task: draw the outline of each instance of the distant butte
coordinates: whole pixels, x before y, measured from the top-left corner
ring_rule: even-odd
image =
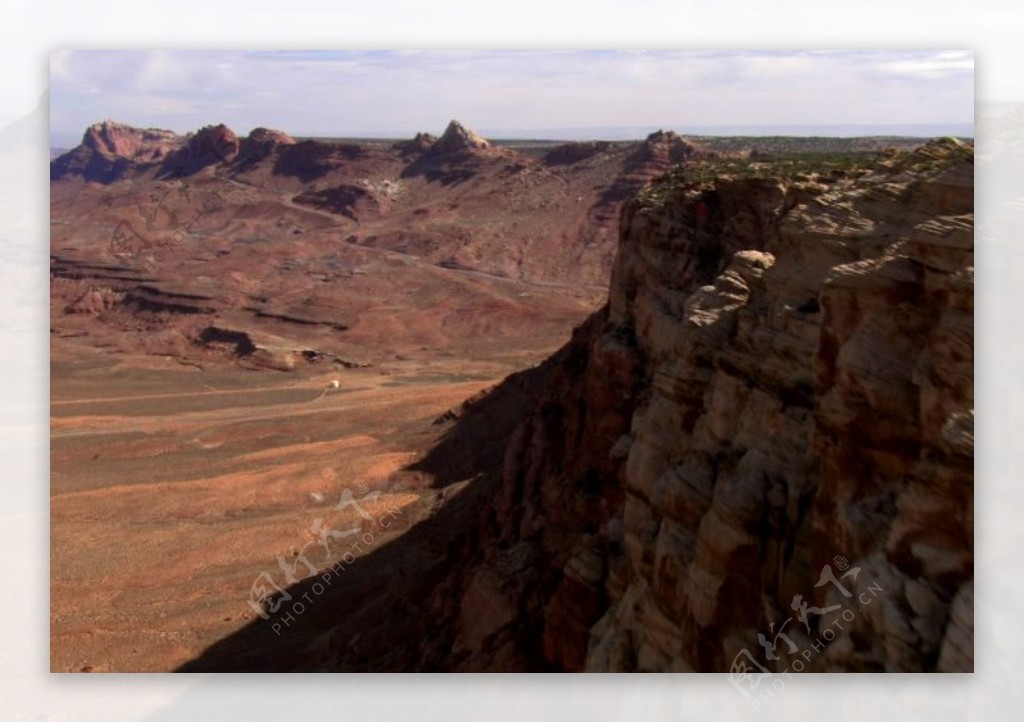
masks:
[[[649,135],[634,153],[630,160],[630,164],[635,168],[655,166],[654,175],[658,175],[673,165],[700,158],[709,158],[718,156],[703,147],[688,141],[673,131],[659,130]]]
[[[83,135],[82,146],[108,156],[116,156],[128,159],[151,160],[162,157],[169,150],[181,144],[182,138],[172,131],[152,128],[140,129],[110,120],[106,120],[88,127]]]
[[[69,176],[80,176],[88,180],[103,183],[113,182],[132,169],[160,163],[182,145],[183,138],[172,131],[152,128],[140,129],[108,120],[87,127],[80,145],[51,162],[51,179],[58,179]]]

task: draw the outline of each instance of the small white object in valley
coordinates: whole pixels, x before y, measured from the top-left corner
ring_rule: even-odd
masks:
[[[334,389],[340,388],[340,384],[339,380],[332,380],[330,383],[330,387]]]

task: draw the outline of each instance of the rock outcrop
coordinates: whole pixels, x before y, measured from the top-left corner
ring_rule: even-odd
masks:
[[[241,148],[242,155],[247,157],[254,154],[261,157],[267,154],[275,147],[285,145],[293,145],[297,142],[293,137],[281,131],[260,127],[252,130],[246,138],[242,141]]]
[[[56,180],[68,176],[79,175],[87,180],[108,183],[119,178],[129,171],[161,163],[182,145],[183,139],[172,131],[152,128],[141,129],[108,120],[90,126],[86,129],[80,145],[51,162],[51,179]]]
[[[518,155],[508,149],[495,146],[464,126],[456,120],[452,120],[442,135],[432,143],[427,151],[421,154],[400,149],[404,158],[413,160],[402,172],[403,177],[424,177],[448,186],[461,184],[490,169],[494,172],[504,160],[518,159]],[[417,136],[422,146],[429,138]]]
[[[165,161],[163,170],[178,175],[189,175],[209,166],[224,163],[230,163],[238,157],[241,150],[241,141],[233,131],[222,123],[214,126],[206,126],[193,133],[186,136],[185,144]]]
[[[398,142],[392,146],[401,153],[406,158],[420,155],[429,151],[434,145],[438,141],[437,137],[429,133],[419,132],[412,139]]]
[[[127,175],[152,171],[162,175],[189,175],[209,166],[244,160],[251,164],[267,157],[279,146],[295,145],[295,139],[283,132],[264,128],[256,128],[245,139],[241,139],[229,128],[222,124],[207,126],[181,137],[173,131],[149,128],[142,129],[109,120],[89,126],[80,145],[51,162],[51,179],[55,180],[68,176],[79,176],[89,181],[109,183]]]
[[[127,125],[108,120],[90,126],[83,136],[82,145],[107,156],[116,156],[143,163],[159,160],[181,142],[181,137],[171,131],[151,128],[139,129]]]
[[[673,131],[658,131],[651,134],[630,152],[624,163],[624,172],[605,190],[597,207],[596,221],[600,224],[614,227],[618,220],[617,215],[619,206],[635,196],[638,192],[678,163],[717,158],[718,154],[687,141]]]
[[[490,148],[491,144],[480,136],[468,129],[456,120],[452,120],[442,135],[431,147],[431,152],[435,154],[446,154],[464,151],[481,150]]]
[[[424,655],[423,668],[623,671],[836,670],[916,671],[973,670],[973,149],[949,138],[881,161],[869,170],[849,173],[773,175],[770,170],[703,183],[674,174],[625,205],[609,301],[548,364],[546,388],[508,445],[499,493],[481,512],[481,526],[460,554],[461,563],[432,600],[433,613],[451,626]]]
[[[387,211],[390,205],[388,197],[383,194],[376,193],[365,187],[354,185],[341,185],[314,191],[309,191],[294,197],[293,203],[327,210],[357,222],[376,217]]]
[[[652,177],[662,174],[672,166],[699,158],[711,158],[717,155],[683,138],[673,131],[659,130],[647,136],[645,140],[632,154],[627,162],[627,167],[636,172]]]

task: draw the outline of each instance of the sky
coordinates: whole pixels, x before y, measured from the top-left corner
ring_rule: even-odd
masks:
[[[73,145],[88,125],[105,119],[184,132],[222,121],[241,135],[260,125],[297,135],[406,137],[420,130],[439,134],[453,117],[482,134],[494,137],[628,137],[662,127],[684,132],[830,132],[849,136],[863,129],[880,133],[895,127],[928,126],[926,133],[963,133],[974,121],[974,53],[967,51],[487,51],[54,51],[50,56],[50,120],[53,145]]]

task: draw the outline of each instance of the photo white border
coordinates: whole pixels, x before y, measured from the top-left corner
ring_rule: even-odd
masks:
[[[1024,53],[1017,37],[1024,24],[1024,4],[1000,0],[831,3],[821,2],[610,0],[537,1],[380,0],[283,2],[183,0],[174,3],[20,0],[8,9],[0,51],[7,115],[33,114],[25,99],[44,99],[32,128],[18,130],[16,149],[6,148],[10,126],[0,131],[0,210],[0,324],[2,328],[4,481],[0,487],[0,540],[7,583],[0,648],[0,718],[236,720],[743,719],[769,720],[1015,718],[1024,710],[1024,687],[1016,679],[1013,654],[1023,649],[1024,580],[1017,575],[1024,538],[1021,424],[1023,358],[1018,310],[1024,309],[1021,212],[992,198],[1024,198],[1024,168],[1003,164],[988,138],[1008,133],[1004,102],[1024,104]],[[310,676],[49,675],[48,232],[47,134],[45,108],[49,51],[66,48],[147,48],[151,47],[301,49],[349,48],[956,49],[976,50],[978,98],[977,289],[977,498],[976,673],[972,675],[798,675],[774,704],[759,714],[720,676],[698,675],[352,675]]]

